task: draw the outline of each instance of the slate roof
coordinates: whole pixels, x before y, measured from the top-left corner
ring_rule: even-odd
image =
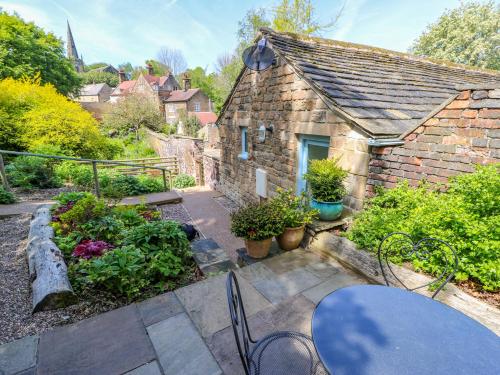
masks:
[[[109,85],[105,83],[100,83],[96,84],[88,84],[83,86],[80,91],[80,96],[92,96],[99,95],[99,94],[102,90],[104,88]]]
[[[169,102],[180,102],[187,101],[201,89],[197,88],[192,88],[194,89],[182,90],[176,90],[172,91],[169,97],[164,101]]]
[[[438,62],[397,52],[356,44],[318,38],[305,37],[287,33],[278,33],[264,27],[261,31],[276,52],[287,62],[319,93],[371,135],[377,137],[400,135],[415,125],[435,108],[452,96],[457,94],[456,85],[471,84],[482,84],[490,82],[500,82],[500,73],[444,62]]]

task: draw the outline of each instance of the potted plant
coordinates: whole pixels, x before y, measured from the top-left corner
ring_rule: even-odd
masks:
[[[312,220],[318,216],[318,211],[311,208],[307,201],[304,193],[298,196],[293,193],[292,190],[284,190],[278,187],[276,196],[271,200],[270,204],[279,215],[284,225],[284,231],[276,237],[280,248],[284,250],[291,250],[297,248],[304,237],[305,225],[310,224]]]
[[[347,176],[347,172],[338,165],[338,159],[324,159],[320,160],[312,160],[309,165],[308,172],[304,175],[304,179],[308,182],[309,189],[312,195],[311,204],[312,208],[319,210],[319,219],[327,221],[334,220],[341,216],[343,209],[342,199],[346,194],[346,189],[344,185],[344,181]]]
[[[269,254],[272,238],[283,231],[283,224],[277,212],[273,208],[270,204],[252,204],[240,209],[231,215],[231,230],[233,234],[244,239],[248,255],[253,258],[264,258]]]

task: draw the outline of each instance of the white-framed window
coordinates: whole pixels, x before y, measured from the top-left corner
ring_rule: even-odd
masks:
[[[173,104],[168,104],[168,112],[173,113],[175,113],[176,112],[175,105]]]
[[[201,106],[200,102],[194,102],[194,111],[196,112],[200,112],[201,110]]]
[[[247,127],[240,127],[241,143],[241,153],[237,156],[241,159],[246,160],[248,159],[248,136]]]

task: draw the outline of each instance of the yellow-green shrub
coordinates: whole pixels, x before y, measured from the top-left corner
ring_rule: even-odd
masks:
[[[52,85],[40,85],[39,80],[29,81],[8,78],[0,81],[0,119],[2,123],[0,130],[0,148],[19,150],[32,150],[47,144],[59,147],[64,154],[68,155],[91,158],[111,158],[116,151],[116,147],[104,136],[100,132],[96,120],[77,103],[73,102],[57,92]]]

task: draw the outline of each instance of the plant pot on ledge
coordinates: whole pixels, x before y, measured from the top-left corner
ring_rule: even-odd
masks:
[[[343,209],[343,205],[342,201],[347,192],[344,181],[348,173],[338,165],[339,159],[324,159],[320,160],[312,160],[309,166],[308,172],[304,175],[304,179],[308,182],[312,197],[311,200],[311,207],[319,211],[319,219],[325,221],[332,221],[339,218],[342,214]]]
[[[301,225],[303,226],[292,228],[285,228],[283,233],[276,237],[279,247],[283,250],[287,251],[292,250],[298,248],[304,236],[305,230],[305,225]]]
[[[343,208],[343,204],[342,200],[335,202],[322,202],[318,201],[313,198],[311,201],[311,207],[319,211],[319,219],[325,221],[332,221],[338,218],[342,215]]]
[[[272,242],[272,237],[267,239],[261,240],[251,240],[245,239],[245,244],[248,255],[252,258],[259,259],[267,257],[269,253]]]

